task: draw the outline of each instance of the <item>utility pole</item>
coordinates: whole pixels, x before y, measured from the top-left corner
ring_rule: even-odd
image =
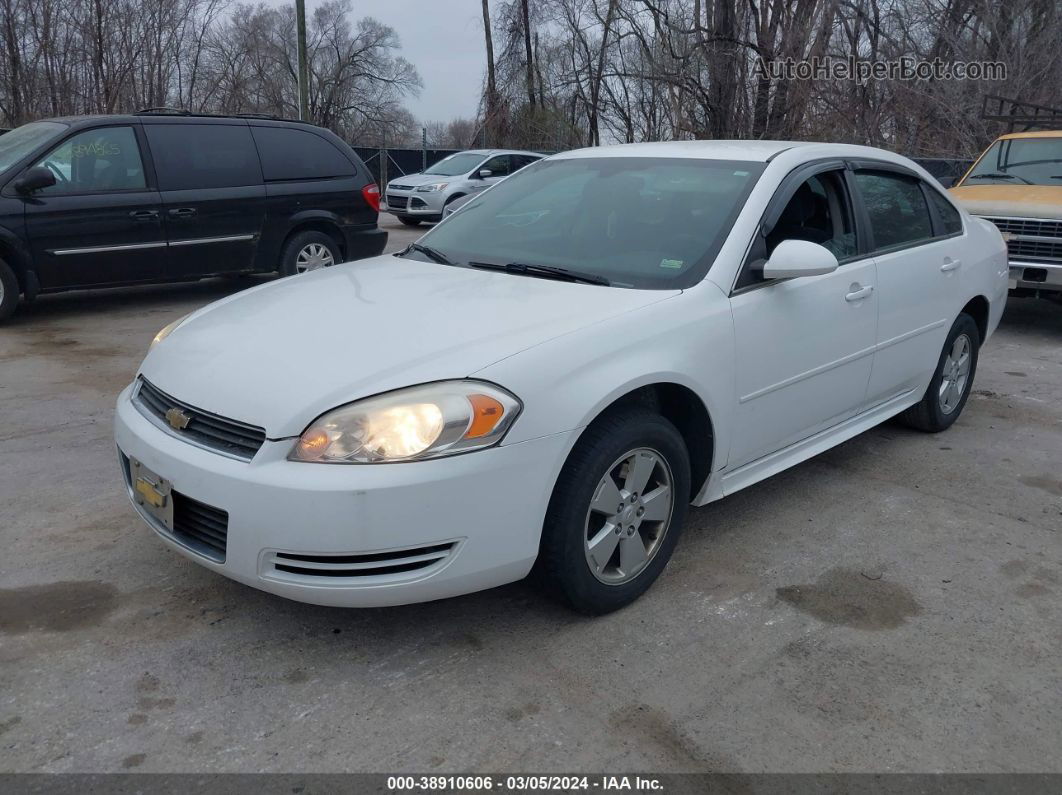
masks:
[[[309,121],[309,96],[305,8],[305,0],[296,0],[297,46],[299,119],[305,121]]]

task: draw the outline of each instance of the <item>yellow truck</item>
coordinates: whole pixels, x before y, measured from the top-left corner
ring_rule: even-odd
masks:
[[[980,157],[950,192],[969,212],[992,222],[1000,229],[1008,246],[1011,295],[1062,299],[1062,131],[1012,133],[1000,136]]]

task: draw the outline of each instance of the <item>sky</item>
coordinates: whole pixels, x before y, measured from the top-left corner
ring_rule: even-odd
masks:
[[[405,106],[421,122],[446,121],[456,117],[472,118],[476,114],[485,67],[485,49],[482,30],[482,9],[480,0],[351,0],[352,20],[370,16],[393,28],[398,35],[401,46],[399,54],[416,67],[424,84],[419,97],[406,97]],[[319,4],[319,0],[306,0],[307,16]],[[281,0],[273,0],[273,5],[284,5]]]

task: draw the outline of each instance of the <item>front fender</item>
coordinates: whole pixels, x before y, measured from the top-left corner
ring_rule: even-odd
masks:
[[[609,406],[627,393],[650,384],[671,383],[687,387],[703,401],[715,430],[713,471],[725,466],[730,446],[730,424],[735,386],[733,326],[728,298],[712,283],[704,282],[676,296],[555,338],[478,371],[474,375],[512,390],[524,403],[523,412],[507,435],[505,445],[587,426]]]

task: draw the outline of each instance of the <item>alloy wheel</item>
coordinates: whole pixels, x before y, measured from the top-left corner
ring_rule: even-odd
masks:
[[[941,411],[945,414],[951,414],[960,403],[967,387],[972,360],[972,342],[967,334],[960,334],[955,340],[943,363],[938,398]]]
[[[296,259],[296,273],[302,273],[333,265],[334,261],[332,253],[325,245],[318,243],[310,243],[300,250]]]
[[[584,552],[591,571],[598,580],[609,585],[619,585],[630,581],[641,573],[657,553],[670,526],[674,503],[673,479],[669,465],[660,452],[647,448],[639,448],[626,453],[615,461],[602,476],[594,493],[586,518],[584,533]]]

